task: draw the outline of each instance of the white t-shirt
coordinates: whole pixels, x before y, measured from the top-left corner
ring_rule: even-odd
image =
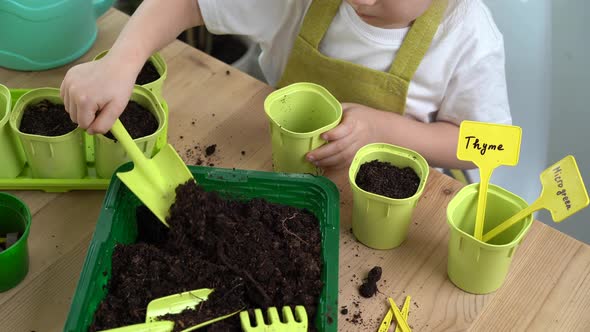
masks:
[[[503,37],[496,26],[488,9],[480,0],[450,0],[445,16],[425,56],[410,84],[406,105],[405,115],[422,122],[447,121],[458,125],[464,120],[511,124],[506,87]],[[262,50],[259,60],[262,71],[270,85],[274,86],[279,81],[311,0],[199,0],[203,18],[208,30],[216,34],[231,34],[248,36],[260,44]],[[372,26],[362,21],[347,2],[343,1],[320,45],[320,52],[327,56],[355,63],[381,71],[388,71],[399,48],[409,28],[397,29],[385,29]]]

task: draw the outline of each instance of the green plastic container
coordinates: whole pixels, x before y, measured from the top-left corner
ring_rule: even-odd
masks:
[[[163,57],[162,57],[160,53],[156,52],[148,60],[153,64],[160,75],[160,78],[155,81],[142,85],[141,86],[151,91],[160,101],[164,101],[163,94],[163,89],[164,83],[167,77],[167,64]],[[167,136],[168,126],[166,125],[160,133],[157,139],[157,143],[156,152],[163,146],[167,143]],[[104,50],[96,56],[94,58],[95,61],[102,58],[107,54],[108,50]],[[165,121],[167,124],[169,115],[168,108],[165,108]]]
[[[43,70],[60,66],[73,61],[83,55],[94,44],[97,34],[96,19],[110,8],[115,0],[1,0],[0,5],[0,67],[4,67],[18,70]]]
[[[482,294],[493,292],[501,287],[507,275],[513,257],[517,247],[522,241],[532,224],[534,216],[530,215],[487,243],[477,240],[473,236],[479,184],[475,183],[467,186],[457,193],[448,205],[447,210],[447,219],[450,229],[448,264],[448,277],[459,288],[469,293]],[[498,186],[490,184],[488,188],[486,212],[484,228],[484,234],[514,214],[528,206],[527,202],[520,197]]]
[[[87,176],[81,179],[47,178],[37,178],[33,177],[30,165],[26,161],[20,174],[15,178],[8,178],[0,176],[0,190],[42,190],[48,192],[65,192],[73,190],[105,190],[109,187],[110,178],[99,178],[96,173],[95,163],[94,140],[91,135],[85,134],[86,161],[87,169]],[[15,106],[18,99],[31,90],[29,89],[10,89],[12,108]],[[17,152],[20,154],[20,160],[26,160],[25,154],[17,137],[13,134]],[[167,142],[166,135],[160,135],[156,144],[155,151],[159,151]],[[168,114],[168,104],[162,99],[160,103],[165,113]],[[11,162],[7,157],[6,159],[7,164]],[[14,133],[10,127],[12,133]]]
[[[390,249],[401,245],[406,238],[413,213],[425,187],[429,172],[428,162],[417,152],[405,148],[383,143],[375,143],[366,145],[357,151],[349,169],[349,181],[353,195],[353,206],[352,227],[353,233],[360,242],[369,247],[376,249]],[[356,176],[362,164],[378,159],[382,162],[387,162],[399,168],[410,167],[414,170],[421,180],[416,193],[412,196],[404,199],[395,199],[368,192],[360,188],[356,183]]]
[[[157,140],[167,126],[167,119],[165,111],[154,94],[147,89],[141,86],[135,86],[130,99],[136,102],[150,111],[155,117],[159,124],[157,129],[153,134],[133,140],[148,159],[155,154]],[[124,163],[131,161],[129,157],[120,143],[110,139],[103,135],[98,134],[94,136],[94,142],[95,164],[97,175],[102,178],[111,178],[115,170]]]
[[[209,167],[189,166],[197,182],[209,191],[216,191],[227,197],[246,199],[261,197],[273,202],[308,209],[318,217],[322,234],[322,249],[323,269],[321,275],[324,287],[319,300],[317,319],[315,325],[319,331],[336,332],[338,315],[339,206],[339,192],[335,185],[326,178],[308,175],[222,169]],[[133,243],[138,235],[135,218],[135,209],[141,202],[114,176],[104,200],[101,213],[91,242],[65,325],[64,331],[86,331],[92,322],[94,313],[99,303],[104,297],[107,290],[102,287],[109,281],[111,270],[111,257],[115,243]],[[118,171],[126,171],[132,168],[132,164],[125,164]]]
[[[28,272],[29,265],[28,246],[28,238],[30,230],[31,220],[31,215],[29,209],[26,204],[16,197],[9,194],[0,192],[0,234],[4,234],[16,232],[20,233],[21,235],[17,242],[0,253],[0,293],[12,288],[18,284],[24,279]]]
[[[78,128],[64,135],[51,137],[23,133],[19,129],[24,111],[28,105],[37,103],[45,99],[57,104],[64,104],[60,97],[60,91],[56,88],[41,88],[31,90],[20,97],[16,103],[12,112],[10,120],[10,124],[12,128],[16,133],[24,149],[26,155],[27,161],[31,168],[33,177],[38,178],[73,178],[77,179],[84,178],[87,172],[85,149],[84,129]]]
[[[11,107],[11,97],[10,90],[5,86],[0,84],[0,155],[2,158],[2,165],[0,168],[0,178],[15,178],[21,171],[24,166],[24,160],[18,146],[9,123]]]
[[[320,174],[320,169],[305,159],[307,153],[323,145],[325,141],[320,138],[321,134],[335,127],[340,123],[342,115],[342,107],[338,100],[327,90],[321,86],[310,83],[296,83],[280,89],[268,95],[264,104],[265,111],[270,123],[270,129],[272,144],[272,151],[273,169],[278,172]]]

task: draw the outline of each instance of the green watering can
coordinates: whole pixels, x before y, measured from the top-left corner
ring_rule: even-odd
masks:
[[[43,70],[58,67],[75,60],[82,56],[93,44],[97,35],[96,19],[112,6],[114,0],[0,0],[0,67],[18,70]]]

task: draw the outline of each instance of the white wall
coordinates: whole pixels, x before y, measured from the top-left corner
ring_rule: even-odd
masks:
[[[590,47],[589,43],[590,21],[583,19],[590,11],[590,1],[583,0],[484,0],[492,12],[498,26],[504,35],[507,59],[506,64],[508,91],[514,124],[522,127],[523,135],[519,165],[515,167],[501,167],[495,170],[491,181],[523,197],[530,203],[539,196],[541,188],[538,175],[547,167],[570,153],[575,156],[588,188],[590,188],[590,107],[585,107],[586,100],[590,95]],[[544,210],[537,215],[538,219],[580,240],[590,243],[590,209],[588,208],[558,224],[553,223],[549,213]]]
[[[590,0],[552,0],[552,24],[552,85],[548,158],[552,161],[556,161],[571,153],[575,157],[585,182],[586,188],[590,190],[590,107],[588,101],[590,97],[590,38],[588,34],[590,30],[590,21],[588,17],[590,10]],[[557,229],[590,244],[590,208],[586,208],[571,217],[556,225]],[[544,221],[551,222],[550,214],[546,212],[539,215]]]

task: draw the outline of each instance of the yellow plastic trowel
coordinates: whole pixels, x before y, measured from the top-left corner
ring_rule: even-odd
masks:
[[[501,165],[508,165],[513,166],[518,163],[520,148],[522,131],[520,127],[471,121],[463,121],[460,126],[460,130],[457,151],[457,155],[458,159],[472,162],[480,169],[480,179],[474,236],[478,240],[482,240],[488,186],[491,175],[494,169]]]
[[[511,226],[534,212],[544,208],[550,211],[552,217],[555,222],[559,222],[588,206],[589,202],[589,197],[574,157],[569,155],[545,170],[541,173],[540,178],[542,186],[542,190],[540,196],[530,205],[494,228],[485,234],[483,238],[483,242],[488,242]]]
[[[169,314],[177,314],[182,312],[187,309],[193,309],[202,302],[207,300],[209,295],[215,290],[204,288],[176,294],[152,300],[148,305],[146,312],[146,322],[102,331],[103,332],[171,332],[174,327],[174,322],[165,320],[158,320],[159,317]],[[198,329],[216,322],[230,317],[240,312],[242,309],[229,314],[214,318],[182,330],[181,332],[189,332]]]
[[[110,131],[122,145],[134,164],[134,169],[130,171],[117,173],[118,178],[134,193],[159,220],[167,226],[169,226],[166,221],[171,205],[175,202],[176,195],[175,190],[179,185],[185,183],[189,180],[193,179],[191,172],[172,146],[168,144],[161,149],[157,154],[150,159],[145,156],[135,143],[121,122],[117,119]]]

